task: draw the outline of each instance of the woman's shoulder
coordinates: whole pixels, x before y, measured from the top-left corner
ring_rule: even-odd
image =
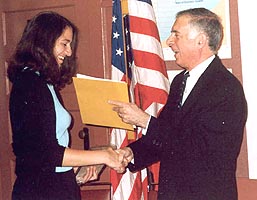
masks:
[[[46,81],[37,73],[33,71],[29,70],[25,70],[17,75],[15,80],[12,85],[10,96],[11,100],[17,102],[23,101],[30,105],[44,105],[45,103],[49,103],[49,100],[51,100],[51,93],[49,89],[48,88]]]
[[[18,73],[14,81],[13,80],[13,84],[17,84],[22,85],[32,86],[32,87],[36,85],[37,84],[44,83],[45,85],[45,80],[41,77],[39,72],[30,70],[31,69],[26,68],[25,69]]]
[[[18,93],[25,95],[32,95],[33,93],[33,96],[42,94],[43,93],[48,93],[49,90],[48,89],[46,81],[41,77],[39,73],[31,70],[23,70],[18,74],[13,82],[12,87],[12,92],[15,91]]]

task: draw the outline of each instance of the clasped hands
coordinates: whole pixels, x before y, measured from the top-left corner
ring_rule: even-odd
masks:
[[[108,148],[100,150],[96,150],[96,152],[100,152],[101,156],[98,158],[103,160],[102,164],[104,164],[117,171],[117,173],[124,173],[128,164],[133,158],[133,154],[132,150],[128,147],[125,147],[121,149],[113,149],[113,147],[108,147]],[[97,180],[99,171],[99,168],[97,171],[97,166],[100,164],[94,165],[95,164],[91,165],[90,165],[85,168],[86,172],[83,176],[84,177],[80,176],[79,178],[76,177],[77,182],[80,184],[87,183],[85,182],[93,181]],[[76,167],[75,166],[74,170],[75,174],[78,168]]]
[[[125,147],[115,150],[116,156],[111,157],[114,159],[113,165],[111,164],[107,165],[112,168],[118,173],[124,173],[128,164],[133,158],[134,157],[133,154],[132,150],[128,147]]]

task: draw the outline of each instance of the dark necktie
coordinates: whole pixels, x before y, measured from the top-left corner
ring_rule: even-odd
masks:
[[[182,101],[183,95],[186,85],[187,78],[190,76],[188,70],[184,75],[183,80],[180,87],[180,93],[179,97],[178,108],[181,108],[182,106]]]

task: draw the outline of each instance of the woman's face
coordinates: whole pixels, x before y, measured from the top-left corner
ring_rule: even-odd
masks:
[[[55,45],[53,51],[53,53],[59,66],[62,64],[66,56],[71,56],[72,54],[71,44],[73,36],[72,28],[68,27],[66,28],[65,28],[61,36],[56,40]]]

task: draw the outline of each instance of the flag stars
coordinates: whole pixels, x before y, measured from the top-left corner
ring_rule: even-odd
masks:
[[[113,34],[113,38],[114,38],[118,39],[120,35],[118,32],[114,32]]]
[[[116,23],[117,18],[115,17],[117,16],[113,16],[112,18],[112,22],[115,23]]]
[[[116,50],[116,55],[117,55],[121,56],[123,52],[121,49],[121,48],[117,49]]]

